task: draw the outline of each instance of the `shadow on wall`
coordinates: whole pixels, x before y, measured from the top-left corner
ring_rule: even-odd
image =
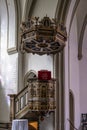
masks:
[[[6,91],[4,87],[3,89],[3,86],[1,82],[1,79],[0,81],[0,122],[8,122],[9,120],[9,109],[8,102],[8,98],[5,92]]]

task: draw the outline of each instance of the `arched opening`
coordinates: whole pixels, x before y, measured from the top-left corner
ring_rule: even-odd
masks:
[[[74,97],[73,97],[73,93],[71,91],[69,92],[69,115],[71,116],[69,118],[70,118],[70,122],[72,123],[70,124],[70,130],[74,130],[74,127],[73,127],[74,126]],[[72,125],[71,125],[72,124]]]
[[[32,70],[29,71],[29,73],[28,71],[24,77],[24,87],[26,87],[28,80],[32,78],[36,78],[37,76],[37,75],[36,71]]]

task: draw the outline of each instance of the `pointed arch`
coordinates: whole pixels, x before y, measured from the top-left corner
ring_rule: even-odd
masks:
[[[29,14],[33,1],[33,0],[26,0],[25,5],[23,17],[22,19],[24,20],[28,18]],[[35,2],[37,0],[34,1]]]
[[[60,0],[58,0],[57,6],[56,10],[55,17],[57,20],[57,22],[61,22],[65,24],[65,22],[68,11],[71,1],[72,0],[64,0],[62,4],[62,1]]]
[[[12,0],[8,1],[10,0],[5,0],[6,2],[8,17],[8,40],[7,44],[8,42],[7,47],[8,54],[12,54],[17,52],[18,48],[18,31],[20,18],[19,11],[19,4],[17,3],[20,3],[16,0]],[[12,34],[14,35],[11,35]]]
[[[82,28],[80,34],[79,42],[78,47],[78,59],[81,60],[82,58],[82,52],[83,40],[86,27],[87,23],[87,13],[86,15],[83,22]]]
[[[80,2],[80,0],[76,0],[76,1],[73,8],[71,18],[69,26],[69,35],[70,33],[70,32],[73,20],[75,14],[78,6]]]
[[[31,70],[27,72],[24,77],[24,87],[26,87],[27,83],[30,78],[36,78],[37,76],[37,75],[36,71],[32,70]]]

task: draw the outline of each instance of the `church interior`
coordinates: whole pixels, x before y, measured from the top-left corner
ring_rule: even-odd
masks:
[[[87,98],[87,93],[86,95],[87,88],[86,83],[87,85],[87,49],[87,0],[0,0],[0,130],[87,130],[87,106],[85,102]]]

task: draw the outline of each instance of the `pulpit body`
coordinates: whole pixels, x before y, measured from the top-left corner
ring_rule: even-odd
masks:
[[[38,116],[42,117],[45,116],[49,113],[54,112],[56,107],[55,104],[55,92],[56,80],[52,78],[51,77],[49,81],[48,79],[49,77],[47,76],[46,78],[46,70],[45,73],[45,79],[42,79],[42,76],[41,79],[36,76],[35,77],[35,73],[30,72],[28,77],[26,79],[25,84],[26,84],[23,90],[22,90],[16,95],[9,95],[10,97],[11,102],[10,115],[10,120],[12,121],[13,119],[28,118],[26,119],[31,118],[32,118],[36,119],[40,117]]]
[[[48,80],[44,80],[32,79],[28,81],[29,95],[29,110],[32,111],[54,111],[55,109],[55,81],[54,79]]]

